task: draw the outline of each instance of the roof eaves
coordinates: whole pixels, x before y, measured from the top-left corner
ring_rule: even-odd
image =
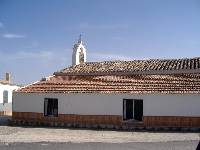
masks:
[[[14,92],[18,92],[18,90],[20,90],[32,85],[36,84],[42,81],[40,80],[34,82],[19,88],[20,89],[18,89]],[[45,80],[49,80],[50,78],[55,76],[56,75],[52,75],[45,78],[47,79]]]
[[[157,70],[157,71],[155,70],[151,71],[153,70],[147,71],[118,71],[114,72],[116,71],[110,72],[54,72],[54,75],[66,75],[71,76],[76,75],[74,76],[95,75],[141,75],[139,74],[144,75],[154,75],[154,74],[158,75],[175,74],[186,74],[188,73],[193,74],[200,73],[200,69],[183,69],[179,70],[160,70],[162,71]]]

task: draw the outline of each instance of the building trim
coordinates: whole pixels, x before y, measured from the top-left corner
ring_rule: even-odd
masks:
[[[125,126],[127,128],[131,127],[130,128],[138,126],[138,123],[142,123],[142,127],[186,127],[190,128],[195,127],[200,127],[200,117],[171,116],[143,116],[143,122],[125,122],[123,121],[123,117],[118,115],[88,115],[68,114],[59,114],[58,117],[45,117],[43,113],[29,112],[13,112],[12,115],[12,120],[15,121],[20,121],[21,123],[26,122],[31,122],[34,124],[39,124],[44,123],[42,124],[50,125],[54,123],[62,124],[66,124],[66,126],[69,124],[73,125],[75,124],[80,126],[83,125],[97,125],[95,126],[108,125],[117,126],[121,128]]]
[[[145,126],[157,126],[174,127],[200,127],[200,116],[198,117],[178,116],[145,116],[144,118],[143,116],[143,121]]]
[[[15,120],[24,120],[29,121],[27,120],[42,122],[58,122],[72,123],[89,124],[107,124],[120,125],[122,122],[122,116],[114,115],[85,115],[67,114],[58,114],[58,117],[54,117],[44,116],[44,114],[43,113],[27,112],[13,112],[12,115],[12,119]]]

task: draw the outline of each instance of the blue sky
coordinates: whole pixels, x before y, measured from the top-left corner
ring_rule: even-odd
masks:
[[[56,71],[71,65],[71,57],[73,44],[76,42],[80,33],[83,35],[83,41],[87,50],[87,61],[118,60],[146,59],[161,58],[171,58],[200,57],[200,0],[19,0],[0,0],[0,75],[2,79],[5,72],[11,72],[14,82],[20,84],[25,84],[33,82],[51,74]]]

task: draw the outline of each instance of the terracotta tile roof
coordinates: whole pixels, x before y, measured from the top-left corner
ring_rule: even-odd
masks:
[[[33,84],[27,86],[18,90],[17,92],[33,93],[37,92],[38,93],[169,93],[173,94],[178,93],[200,93],[200,74],[173,74],[175,75],[169,74],[171,75],[121,75],[87,76],[55,76],[51,77],[46,80],[42,80]]]
[[[144,60],[124,61],[114,61],[94,62],[86,62],[86,63],[73,66],[64,69],[60,71],[53,73],[56,75],[111,75],[111,74],[115,75],[142,74],[172,74],[179,73],[177,74],[184,73],[200,73],[200,58],[198,57],[199,58],[195,58],[187,59],[188,58],[182,59],[164,59]]]

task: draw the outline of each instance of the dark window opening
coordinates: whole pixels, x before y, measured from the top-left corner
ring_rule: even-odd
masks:
[[[3,92],[3,104],[8,103],[8,92],[9,91],[5,90]]]
[[[81,50],[79,53],[79,61],[80,63],[84,63],[84,55],[82,47]]]
[[[143,100],[137,99],[123,99],[123,120],[131,120],[142,121],[143,119]]]
[[[142,121],[143,119],[143,100],[134,100],[134,120]]]
[[[58,115],[58,99],[50,98],[45,98],[44,103],[44,116],[50,116],[57,117]]]
[[[133,100],[131,99],[124,99],[123,102],[124,116],[123,115],[124,120],[128,120],[133,119]]]

